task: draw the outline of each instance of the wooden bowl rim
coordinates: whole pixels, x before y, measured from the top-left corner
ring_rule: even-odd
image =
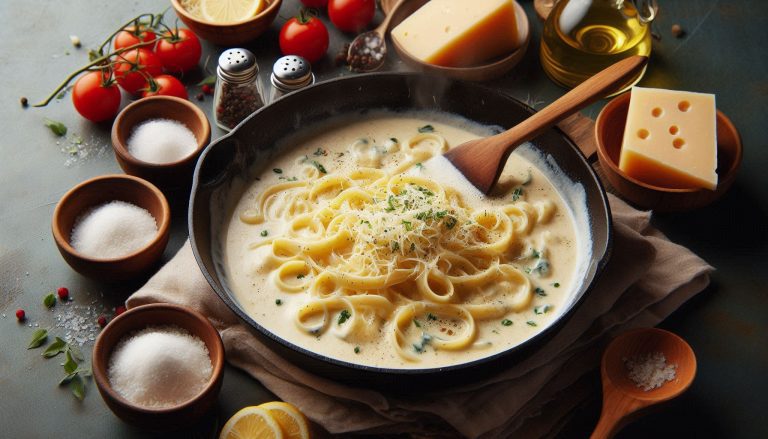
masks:
[[[514,50],[502,58],[486,64],[466,67],[455,67],[441,66],[424,62],[414,57],[394,39],[391,40],[396,52],[404,61],[420,66],[427,71],[434,73],[440,73],[455,78],[467,78],[467,75],[473,75],[473,77],[481,77],[484,72],[493,72],[497,73],[484,79],[488,80],[493,79],[502,75],[516,66],[526,51],[530,42],[531,34],[530,24],[526,13],[522,6],[515,0],[512,1],[515,9],[516,17],[521,17],[517,24],[523,24],[526,31],[525,36],[521,44]],[[398,23],[393,22],[389,27],[394,28]],[[495,71],[498,69],[505,69],[501,71]]]
[[[111,140],[114,152],[124,160],[134,166],[139,167],[157,170],[168,169],[185,165],[197,160],[197,158],[202,151],[210,143],[211,131],[211,126],[205,114],[199,107],[187,100],[172,96],[152,96],[137,100],[126,106],[118,115],[113,124],[111,134]],[[141,160],[132,155],[125,144],[121,140],[118,133],[122,126],[124,120],[130,113],[148,105],[168,105],[167,103],[177,104],[187,109],[196,116],[201,123],[202,128],[201,135],[197,140],[197,147],[194,152],[181,159],[174,162],[164,163],[152,163]],[[177,120],[177,117],[168,117],[168,119]]]
[[[53,214],[52,227],[54,238],[59,247],[68,253],[88,263],[97,264],[120,262],[137,257],[148,251],[169,232],[171,219],[170,206],[165,196],[154,184],[135,176],[124,174],[109,174],[91,178],[78,184],[65,193],[57,204]],[[158,224],[158,231],[154,238],[144,246],[130,254],[121,257],[100,259],[87,256],[75,250],[61,230],[60,219],[62,210],[72,197],[88,186],[105,180],[129,180],[142,186],[149,191],[160,201],[162,217],[154,219]]]
[[[713,191],[705,188],[667,188],[649,184],[628,175],[622,171],[614,161],[608,155],[607,149],[603,141],[602,128],[610,122],[608,114],[617,112],[616,107],[623,104],[630,99],[630,92],[626,92],[610,100],[601,110],[597,116],[594,129],[598,156],[602,165],[607,165],[613,172],[629,182],[648,190],[664,193],[677,194],[692,194],[705,192],[715,194],[718,188]],[[718,182],[718,187],[727,187],[729,182],[734,179],[741,164],[743,152],[743,144],[739,133],[732,121],[720,110],[716,110],[716,118],[724,124],[733,135],[735,142],[735,148],[733,161],[730,167],[722,174],[722,178]]]
[[[172,5],[177,14],[183,15],[187,19],[193,22],[216,28],[223,28],[250,23],[258,21],[272,13],[275,8],[279,8],[283,0],[271,0],[267,7],[254,16],[244,20],[222,23],[208,21],[192,15],[180,4],[178,0],[171,0]]]
[[[188,307],[169,303],[152,303],[138,306],[130,309],[113,319],[100,333],[95,342],[92,356],[92,370],[94,379],[99,389],[105,392],[115,401],[124,408],[137,413],[149,415],[158,414],[168,414],[183,410],[195,405],[209,393],[223,376],[225,353],[223,342],[219,333],[207,318],[200,313]],[[113,350],[114,346],[104,346],[104,334],[112,328],[116,327],[113,322],[134,318],[138,315],[150,311],[164,311],[166,316],[174,313],[187,314],[200,322],[204,332],[215,336],[211,338],[218,347],[214,353],[209,349],[212,365],[211,377],[206,385],[199,393],[189,400],[178,405],[162,408],[150,408],[137,405],[124,398],[112,388],[108,378],[107,365],[99,361],[93,361],[102,357],[96,353],[108,349]],[[195,337],[202,338],[199,333],[194,333]],[[120,334],[118,341],[127,334]],[[106,362],[108,363],[109,356],[105,355]],[[191,333],[188,329],[183,328]]]

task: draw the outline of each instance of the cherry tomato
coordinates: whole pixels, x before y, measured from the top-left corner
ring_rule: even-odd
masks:
[[[329,0],[328,7],[329,18],[336,27],[342,31],[347,32],[358,32],[364,28],[370,23],[374,16],[375,10],[375,0]]]
[[[301,3],[310,8],[324,8],[328,5],[328,0],[301,0]]]
[[[114,46],[115,50],[132,46],[139,43],[147,41],[151,41],[155,39],[156,35],[152,30],[142,26],[139,27],[138,32],[134,26],[127,27],[117,34],[114,39]],[[151,44],[146,46],[142,46],[143,48],[152,49],[154,45]]]
[[[188,95],[185,87],[178,79],[170,75],[162,74],[155,77],[150,81],[149,88],[142,92],[142,97],[157,96],[157,95],[168,96],[174,96],[185,99],[188,99]]]
[[[321,59],[327,51],[329,44],[329,34],[324,24],[318,19],[308,14],[302,9],[298,17],[292,18],[285,23],[280,32],[279,39],[279,43],[281,50],[284,55],[296,55],[306,58],[311,64]]]
[[[180,73],[185,72],[197,66],[200,59],[202,50],[200,42],[198,38],[193,32],[188,29],[183,28],[172,32],[167,32],[163,33],[162,38],[156,45],[155,52],[160,59],[166,71],[174,73]]]
[[[141,90],[147,87],[147,76],[153,77],[162,73],[162,64],[157,55],[146,49],[140,48],[130,50],[116,56],[113,68],[117,82],[124,90],[130,94],[135,95]]]
[[[120,105],[121,95],[118,87],[107,74],[100,71],[91,71],[80,77],[76,82],[73,88],[72,93],[73,104],[78,112],[87,119],[94,122],[99,122],[113,118],[117,113]]]

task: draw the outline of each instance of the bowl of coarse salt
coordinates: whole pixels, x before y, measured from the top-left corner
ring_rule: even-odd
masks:
[[[168,242],[171,218],[169,205],[163,193],[155,186],[141,178],[122,174],[98,176],[79,184],[67,192],[59,201],[54,211],[52,222],[52,230],[55,242],[65,261],[76,271],[88,277],[108,281],[132,280],[147,274],[160,260]]]
[[[125,107],[116,118],[112,128],[111,139],[116,159],[121,168],[128,174],[143,178],[157,185],[163,189],[188,187],[191,183],[192,174],[200,153],[210,141],[211,133],[210,123],[204,113],[194,104],[187,100],[169,96],[154,96],[136,101]]]
[[[157,303],[139,306],[131,309],[112,320],[101,332],[94,345],[92,360],[93,375],[99,391],[107,406],[121,419],[144,429],[155,431],[177,429],[193,423],[208,412],[217,399],[223,382],[224,348],[220,336],[207,318],[195,311],[178,305]]]

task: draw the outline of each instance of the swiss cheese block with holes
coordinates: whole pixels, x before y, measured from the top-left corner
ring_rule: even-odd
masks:
[[[497,56],[512,52],[518,45],[518,33],[513,0],[431,0],[393,29],[391,35],[398,44],[414,57],[429,64],[451,67],[463,67],[476,65]]]
[[[715,95],[709,94],[660,89],[632,87],[631,96],[620,156],[619,168],[628,175],[646,183],[667,188],[706,188],[712,190],[716,188],[718,180],[716,172],[717,162],[716,117]]]

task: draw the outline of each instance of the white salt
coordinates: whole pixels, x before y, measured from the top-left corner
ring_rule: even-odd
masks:
[[[198,395],[206,386],[211,377],[213,368],[206,345],[201,339],[176,326],[156,326],[143,329],[123,338],[116,346],[110,358],[108,368],[108,378],[113,389],[130,402],[149,408],[164,408],[179,405]]]
[[[142,123],[135,128],[128,140],[128,151],[134,157],[145,162],[156,164],[165,164],[179,161],[191,155],[198,148],[197,140],[193,132],[183,124],[177,121],[166,119],[152,119]]]
[[[647,391],[660,387],[667,382],[671,381],[675,378],[677,365],[673,364],[667,364],[665,356],[662,352],[655,352],[644,355],[635,357],[630,359],[624,358],[623,360],[629,372],[629,378],[640,388]]]
[[[89,257],[100,259],[110,259],[128,255],[146,246],[158,234],[158,229],[155,219],[147,210],[123,201],[112,201],[93,208],[79,217],[76,221],[71,234],[71,244],[77,252]]]

